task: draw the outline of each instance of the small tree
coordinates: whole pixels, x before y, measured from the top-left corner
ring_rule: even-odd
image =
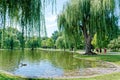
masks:
[[[51,38],[47,38],[43,40],[42,39],[41,46],[44,48],[53,48],[54,46],[54,42]]]
[[[60,36],[61,37],[57,37],[59,38],[55,41],[57,42],[55,43],[57,48],[64,49],[65,47],[65,42],[64,38]]]
[[[19,48],[20,46],[20,42],[18,38],[18,35],[16,35],[20,32],[16,29],[11,27],[10,27],[6,28],[6,29],[4,33],[4,38],[5,36],[4,40],[4,44],[3,48],[11,49],[11,50],[15,48]]]
[[[17,39],[12,37],[13,36],[8,36],[10,37],[6,37],[4,41],[4,48],[10,49],[13,50],[15,48],[19,48],[20,47],[20,43],[18,39],[17,41]]]
[[[50,38],[48,38],[46,42],[48,48],[53,48],[54,46],[54,41]]]
[[[43,48],[47,48],[46,40],[42,40],[41,43],[41,47]]]
[[[60,34],[61,33],[57,31],[53,31],[55,32],[53,33],[51,38],[53,39],[54,43],[55,43]]]
[[[27,48],[31,48],[31,50],[35,50],[33,49],[39,47],[41,43],[40,42],[38,38],[36,37],[34,37],[26,41],[26,43],[25,43]]]

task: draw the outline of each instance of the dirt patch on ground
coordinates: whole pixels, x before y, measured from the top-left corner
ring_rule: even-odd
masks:
[[[110,66],[106,68],[98,68],[100,67],[94,68],[89,68],[81,69],[73,71],[68,71],[61,77],[56,77],[56,79],[63,79],[76,78],[87,78],[94,77],[106,74],[117,73],[115,72],[120,72],[120,66],[114,64],[109,62],[103,62],[105,61],[102,62],[105,66],[108,65]],[[105,65],[105,63],[106,63],[106,64]]]

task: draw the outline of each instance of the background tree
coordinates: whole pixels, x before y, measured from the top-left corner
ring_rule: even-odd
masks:
[[[58,15],[58,22],[59,30],[63,32],[67,41],[69,40],[70,41],[77,42],[77,39],[79,42],[79,38],[83,35],[84,36],[85,46],[85,54],[93,54],[92,50],[91,52],[92,45],[91,43],[95,34],[97,35],[97,40],[99,47],[103,47],[101,46],[105,44],[102,43],[102,40],[105,40],[106,36],[110,39],[111,38],[116,35],[117,37],[118,28],[117,24],[117,20],[118,20],[114,13],[115,9],[115,0],[83,0],[71,0],[71,1],[67,3],[65,8],[63,9],[62,13]],[[75,40],[70,40],[73,39]]]
[[[55,43],[57,48],[64,49],[65,49],[66,45],[65,47],[65,41],[63,37],[61,36],[57,38],[56,43]]]
[[[41,47],[44,48],[53,48],[54,46],[54,42],[52,38],[46,38],[42,40],[41,43]]]
[[[41,47],[43,48],[47,48],[46,40],[42,40],[41,43]]]
[[[46,42],[48,48],[53,48],[54,46],[54,41],[50,38],[48,38]]]
[[[120,35],[118,38],[111,40],[109,44],[108,43],[108,48],[112,50],[113,51],[119,51],[120,49]]]
[[[31,50],[34,50],[34,48],[37,48],[41,46],[41,42],[40,44],[41,41],[39,41],[39,38],[35,37],[30,38],[32,39],[27,40],[25,44],[26,46],[26,48],[31,48]]]
[[[5,36],[4,41],[4,46],[1,46],[4,48],[11,49],[11,50],[15,48],[19,48],[20,46],[20,42],[18,38],[18,35],[16,34],[21,33],[15,28],[9,27],[5,29],[4,34],[4,38]],[[2,30],[3,29],[0,30],[1,32]],[[2,31],[1,34],[2,36]],[[2,38],[2,37],[1,36],[1,38]]]
[[[54,43],[55,43],[60,34],[58,31],[54,31],[52,34],[51,38],[53,39]]]

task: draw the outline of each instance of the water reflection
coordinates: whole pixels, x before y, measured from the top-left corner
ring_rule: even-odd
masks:
[[[71,71],[82,70],[86,68],[98,67],[102,67],[103,66],[98,64],[100,63],[97,62],[81,60],[73,58],[73,54],[69,53],[59,52],[43,51],[37,50],[33,52],[28,50],[24,51],[25,52],[20,51],[16,51],[18,50],[11,52],[13,51],[6,50],[2,50],[0,53],[0,69],[10,72],[17,75],[21,75],[31,77],[53,77],[62,76],[67,72],[73,70]]]

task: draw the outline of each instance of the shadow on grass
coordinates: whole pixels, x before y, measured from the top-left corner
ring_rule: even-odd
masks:
[[[28,78],[24,80],[54,80],[52,79],[44,79],[46,78],[36,79]]]
[[[28,78],[16,77],[4,74],[0,74],[0,80],[54,80],[51,78],[52,79],[48,78],[49,79],[44,78],[36,79],[32,78]]]

